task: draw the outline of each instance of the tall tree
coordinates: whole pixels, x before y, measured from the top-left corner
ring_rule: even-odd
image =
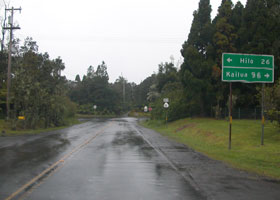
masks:
[[[38,53],[38,45],[31,38],[27,38],[20,51],[20,55],[17,59],[16,65],[13,69],[14,76],[12,82],[12,95],[13,93],[12,104],[14,105],[13,114],[14,119],[16,119],[18,115],[23,115],[27,118],[24,122],[26,127],[35,128],[43,123],[45,127],[54,126],[59,126],[65,124],[65,119],[70,115],[74,115],[74,106],[66,96],[65,89],[65,85],[66,81],[65,77],[61,76],[60,73],[65,67],[60,57],[51,61],[47,53],[43,54]]]
[[[148,77],[138,85],[136,87],[134,93],[135,95],[135,99],[134,103],[137,108],[140,109],[144,107],[144,105],[148,105],[148,103],[149,103],[147,99],[150,88],[154,83],[155,85],[156,79],[156,75],[154,74]]]
[[[243,46],[243,51],[248,53],[259,54],[263,54],[274,55],[275,57],[276,71],[275,75],[276,80],[280,74],[280,55],[279,57],[280,50],[280,37],[279,39],[280,31],[279,27],[280,25],[280,0],[248,0],[244,11],[244,15],[242,27],[241,35]]]
[[[118,94],[113,88],[111,84],[109,84],[109,77],[107,71],[107,66],[104,61],[96,67],[96,72],[93,66],[89,66],[86,77],[84,76],[82,81],[77,83],[71,91],[69,95],[72,100],[80,105],[80,112],[90,114],[93,112],[93,105],[97,105],[97,110],[100,114],[105,113],[103,114],[107,114],[110,112],[120,113],[120,109],[118,106]]]
[[[236,29],[232,23],[232,14],[233,4],[231,0],[223,0],[218,10],[218,14],[216,18],[215,18],[213,22],[215,27],[214,40],[214,46],[216,50],[216,62],[220,67],[221,65],[221,61],[222,53],[225,52],[232,52],[232,53],[236,52],[235,42],[237,38],[237,36]]]
[[[190,100],[190,104],[193,104],[197,113],[201,115],[206,115],[210,112],[211,98],[212,93],[211,80],[211,68],[213,64],[213,60],[207,50],[212,48],[211,43],[212,35],[213,31],[211,23],[211,6],[208,0],[200,0],[198,10],[193,13],[194,17],[188,39],[183,45],[181,52],[182,56],[184,57],[184,61],[181,67],[181,76],[182,82],[185,88]]]
[[[75,81],[79,83],[80,81],[81,83],[81,79],[79,75],[76,75],[75,80]]]
[[[216,97],[216,113],[218,114],[221,108],[225,106],[227,102],[228,92],[228,84],[223,83],[221,82],[222,62],[222,53],[229,52],[233,53],[237,51],[235,45],[237,37],[237,32],[233,24],[232,16],[233,12],[233,4],[231,0],[223,0],[221,4],[218,9],[218,13],[213,21],[213,25],[215,29],[215,32],[213,38],[213,44],[215,51],[215,63],[212,69],[212,85],[213,85]]]
[[[240,33],[242,25],[244,9],[244,7],[243,5],[239,0],[234,7],[232,11],[232,15],[230,19],[232,25],[234,26],[237,38],[236,37],[235,44],[235,48],[236,48],[238,52],[242,52],[241,48],[243,44],[242,45]]]
[[[163,89],[166,84],[178,81],[177,70],[174,66],[174,64],[170,62],[171,63],[165,62],[167,63],[161,63],[159,66],[159,68],[157,76],[157,83],[156,81],[157,88],[159,93],[161,93]]]

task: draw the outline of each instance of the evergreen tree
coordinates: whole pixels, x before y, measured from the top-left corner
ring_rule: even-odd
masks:
[[[79,83],[81,82],[80,76],[78,75],[76,75],[75,81]]]
[[[216,18],[214,19],[213,23],[215,27],[215,31],[213,40],[215,49],[216,51],[216,62],[219,67],[221,66],[221,61],[222,53],[225,52],[232,52],[232,53],[236,52],[235,43],[235,42],[237,38],[237,33],[236,29],[233,24],[232,15],[232,11],[233,5],[231,0],[223,0],[221,5],[218,10],[218,14]]]
[[[228,84],[221,82],[222,64],[222,53],[228,52],[229,53],[233,53],[237,51],[235,45],[237,37],[237,32],[233,24],[233,4],[231,0],[223,0],[218,10],[218,14],[213,21],[213,25],[215,29],[215,32],[213,38],[213,46],[215,50],[215,63],[212,67],[212,84],[214,88],[216,99],[216,109],[215,113],[219,115],[221,108],[225,106],[227,102],[228,90]]]
[[[235,32],[237,37],[236,38],[235,43],[235,47],[237,52],[242,52],[241,48],[243,44],[242,45],[240,34],[241,29],[242,25],[243,17],[244,7],[243,5],[239,0],[234,7],[232,11],[232,15],[230,19],[230,22],[234,27]]]
[[[184,62],[182,65],[180,70],[182,82],[185,88],[190,100],[190,104],[192,104],[198,114],[202,115],[206,115],[210,113],[211,97],[212,93],[211,80],[211,66],[214,64],[211,57],[207,50],[212,48],[210,44],[211,44],[212,35],[213,31],[211,24],[211,7],[208,0],[200,0],[198,10],[193,13],[194,17],[191,28],[188,40],[183,44],[183,48],[181,51],[181,53],[184,58]]]
[[[107,67],[104,61],[100,64],[102,65],[97,65],[96,72],[93,66],[89,66],[87,70],[87,75],[82,78],[84,79],[75,86],[75,87],[71,89],[69,95],[72,100],[80,105],[80,113],[88,114],[92,114],[94,110],[93,109],[93,105],[97,105],[97,111],[101,114],[108,114],[112,112],[119,113],[120,111],[117,104],[120,102],[115,99],[119,99],[117,93],[109,83],[109,77],[107,71]]]
[[[154,83],[155,85],[156,79],[156,75],[154,74],[148,77],[138,85],[136,86],[134,94],[135,94],[135,102],[134,100],[135,105],[138,109],[142,109],[143,107],[149,103],[147,99],[150,88]]]
[[[166,62],[165,64],[161,63],[159,66],[159,71],[157,75],[157,82],[156,84],[158,92],[161,93],[162,91],[162,90],[166,84],[178,81],[177,69],[175,68],[173,63],[170,63]]]
[[[280,68],[279,70],[280,62],[280,37],[279,39],[280,31],[280,11],[280,0],[248,0],[246,7],[244,11],[244,16],[242,25],[242,29],[240,33],[242,39],[243,49],[242,47],[243,52],[255,54],[260,54],[275,55],[276,72],[275,70],[276,80],[280,74]]]
[[[31,38],[27,38],[19,53],[19,57],[16,58],[15,66],[13,67],[12,94],[13,113],[12,117],[16,120],[18,115],[22,115],[26,117],[24,122],[24,127],[36,128],[38,126],[42,126],[42,123],[45,127],[54,126],[60,126],[66,123],[65,119],[71,116],[73,117],[75,113],[75,106],[66,96],[66,81],[65,77],[61,76],[60,73],[65,67],[60,57],[51,61],[47,53],[42,54],[38,53],[38,47],[35,41]]]

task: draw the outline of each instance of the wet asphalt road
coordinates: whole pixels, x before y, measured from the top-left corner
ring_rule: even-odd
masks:
[[[0,199],[25,199],[38,200],[57,199],[61,200],[92,199],[119,199],[123,200],[130,199],[171,199],[280,199],[280,184],[257,176],[233,169],[220,162],[212,160],[198,153],[183,145],[171,141],[152,131],[137,125],[136,119],[130,118],[121,118],[106,120],[94,120],[59,131],[41,134],[36,136],[8,137],[0,137]],[[41,175],[39,179],[34,180],[37,175]]]

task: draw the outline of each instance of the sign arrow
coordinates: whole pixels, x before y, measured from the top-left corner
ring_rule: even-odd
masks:
[[[229,58],[227,59],[228,63],[232,62],[232,60],[233,59]]]
[[[270,76],[268,73],[264,75],[266,78],[269,78]]]

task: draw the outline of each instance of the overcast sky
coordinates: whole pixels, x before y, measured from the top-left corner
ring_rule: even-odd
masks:
[[[48,52],[53,59],[60,56],[64,62],[66,67],[63,73],[69,79],[74,80],[77,73],[82,77],[86,72],[88,67],[91,65],[95,67],[103,61],[107,64],[110,82],[114,82],[121,74],[130,82],[139,83],[158,69],[158,65],[162,62],[170,61],[170,57],[174,56],[174,62],[176,65],[181,56],[180,50],[183,43],[187,38],[193,18],[193,13],[198,7],[199,0],[81,0],[77,1],[67,0],[11,0],[9,5],[15,7],[22,6],[22,14],[16,13],[15,17],[15,21],[19,23],[21,30],[15,31],[15,36],[23,39],[30,35],[38,43],[40,52]],[[210,0],[212,7],[212,18],[216,15],[217,9],[222,0]],[[240,0],[245,6],[246,0]],[[237,0],[232,0],[235,4]]]

